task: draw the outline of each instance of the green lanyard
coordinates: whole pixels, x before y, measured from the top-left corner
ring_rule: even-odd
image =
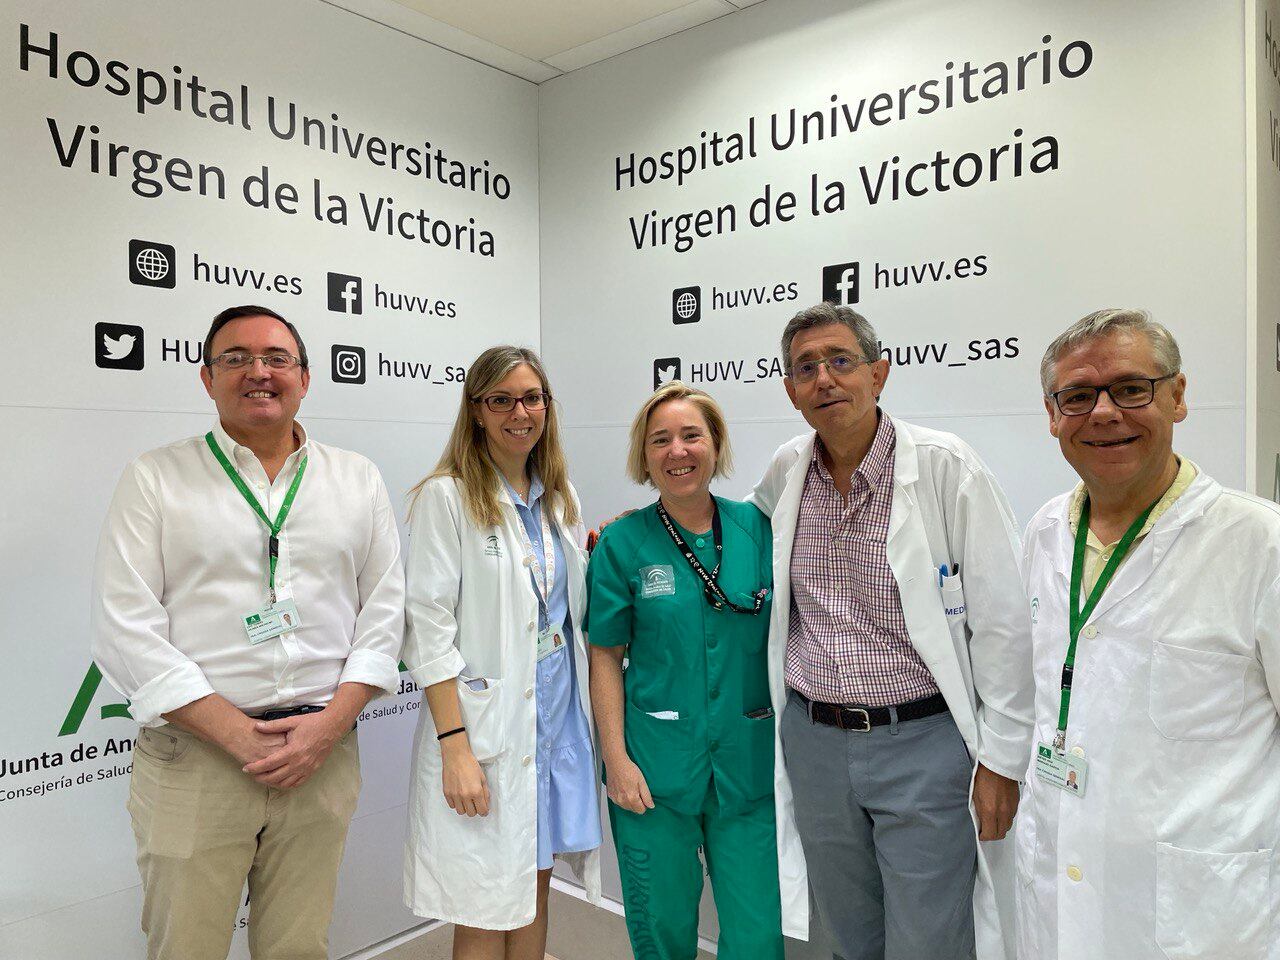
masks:
[[[298,490],[308,462],[307,455],[302,458],[295,476],[274,521],[269,518],[254,495],[238,472],[219,447],[212,431],[205,435],[205,440],[215,457],[248,504],[269,530],[268,546],[270,602],[274,605],[277,599],[275,589],[275,573],[277,568],[279,548],[278,535],[283,528]]]
[[[1083,608],[1078,607],[1082,586],[1090,516],[1090,503],[1086,494],[1076,532],[1071,581],[1069,632],[1070,640],[1062,673],[1060,711],[1053,747],[1058,753],[1064,752],[1077,643],[1081,630],[1103,595],[1105,589],[1128,552],[1159,500],[1153,502],[1133,522],[1117,545],[1090,593]]]

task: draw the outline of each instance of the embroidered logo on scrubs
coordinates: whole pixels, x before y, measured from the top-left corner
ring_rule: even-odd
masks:
[[[656,565],[641,568],[640,572],[641,584],[641,598],[647,598],[675,594],[674,572],[671,565]]]
[[[485,555],[496,557],[502,557],[502,550],[497,535],[491,535],[486,538],[486,543],[484,551]]]

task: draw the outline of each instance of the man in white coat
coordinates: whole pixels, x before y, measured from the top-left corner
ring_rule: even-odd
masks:
[[[1016,843],[1019,881],[1018,940],[1022,960],[1082,958],[1274,960],[1280,956],[1280,929],[1274,922],[1280,897],[1280,719],[1280,514],[1275,505],[1221,486],[1173,449],[1173,426],[1186,417],[1185,380],[1175,339],[1143,310],[1103,310],[1083,318],[1050,344],[1040,368],[1050,431],[1083,482],[1039,511],[1027,529],[1024,565],[1033,629],[1037,748],[1030,768]]]
[[[814,430],[782,445],[750,498],[773,519],[775,596],[769,642],[770,687],[780,735],[775,787],[785,933],[804,938],[808,928],[806,864],[819,916],[844,960],[968,960],[976,954],[984,959],[1007,957],[1012,935],[1012,872],[1001,864],[1031,746],[1030,626],[1019,584],[1017,535],[1008,502],[980,458],[958,437],[895,420],[878,407],[890,371],[870,323],[852,309],[823,304],[798,313],[781,338],[788,396]],[[1009,876],[999,901],[993,880]]]

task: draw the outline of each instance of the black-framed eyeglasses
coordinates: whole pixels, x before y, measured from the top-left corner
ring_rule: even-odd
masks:
[[[837,376],[843,376],[851,373],[859,367],[874,362],[863,358],[841,354],[825,358],[800,361],[793,366],[791,373],[792,380],[799,383],[806,383],[815,380],[822,366],[826,366],[830,374]]]
[[[211,363],[222,367],[228,370],[240,370],[249,367],[256,361],[261,360],[265,366],[272,370],[281,371],[288,370],[301,364],[300,358],[286,353],[276,353],[261,355],[254,355],[247,352],[229,351],[212,359]]]
[[[536,391],[518,397],[502,394],[491,395],[480,399],[491,412],[500,413],[507,413],[513,411],[517,402],[521,403],[527,412],[545,409],[551,401],[551,396],[548,392]]]
[[[1135,377],[1119,380],[1104,386],[1081,385],[1054,392],[1051,396],[1059,412],[1065,416],[1076,416],[1089,414],[1095,407],[1100,394],[1106,392],[1114,406],[1124,409],[1140,408],[1150,404],[1154,401],[1156,383],[1178,376],[1177,372],[1154,378]]]

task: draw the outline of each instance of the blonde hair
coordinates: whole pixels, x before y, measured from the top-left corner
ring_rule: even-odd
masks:
[[[536,353],[528,348],[503,345],[486,349],[468,369],[458,415],[446,447],[433,471],[409,491],[410,513],[421,489],[431,478],[446,477],[454,478],[461,488],[468,515],[477,526],[484,528],[495,527],[501,523],[499,472],[489,453],[484,431],[478,421],[475,407],[484,395],[520,365],[528,365],[539,378],[543,390],[550,397],[550,387],[544,366]],[[566,524],[580,523],[580,515],[569,485],[556,408],[553,401],[547,404],[543,432],[529,456],[529,464],[541,479],[548,498],[547,502]]]
[[[687,400],[699,409],[706,421],[716,453],[716,461],[713,478],[726,476],[732,471],[732,456],[725,417],[718,403],[706,392],[691,387],[678,380],[673,380],[656,390],[641,407],[631,424],[629,449],[626,465],[627,476],[638,484],[652,483],[647,466],[645,450],[649,419],[657,408],[670,401]]]

